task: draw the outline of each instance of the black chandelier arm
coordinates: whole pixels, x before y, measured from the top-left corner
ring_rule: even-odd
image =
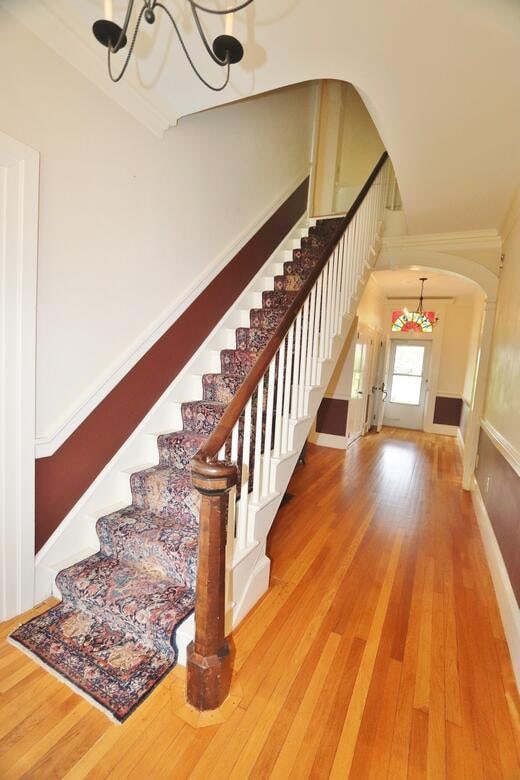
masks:
[[[246,0],[233,7],[228,8],[223,10],[220,9],[208,8],[196,2],[196,0],[188,0],[188,1],[192,7],[200,11],[216,15],[226,15],[230,13],[235,13],[251,4],[254,0]]]
[[[122,44],[128,30],[133,9],[134,4],[134,0],[129,0],[126,12],[125,17],[117,43],[112,47],[113,52],[117,52]],[[111,43],[108,48],[111,49]],[[146,0],[144,0],[144,1],[146,5]]]
[[[226,65],[226,60],[222,60],[215,55],[209,44],[207,39],[203,28],[198,15],[197,10],[194,4],[190,3],[192,11],[199,34],[208,53],[213,61],[217,64],[221,66]]]
[[[131,40],[130,47],[119,75],[114,78],[111,65],[111,54],[118,52],[118,46],[125,34],[128,28],[129,18],[129,12],[127,12],[127,16],[125,19],[125,26],[124,26],[117,45],[113,48],[111,44],[108,47],[108,69],[111,80],[115,83],[119,82],[125,73],[132,55],[137,36],[144,12],[148,9],[148,5],[145,1],[139,13],[133,35]],[[130,0],[129,7],[130,12],[133,5],[133,0]]]
[[[174,28],[185,55],[192,69],[201,82],[207,87],[213,91],[218,92],[223,90],[229,82],[230,74],[230,68],[229,53],[225,60],[216,59],[218,64],[226,66],[226,75],[224,83],[220,86],[215,86],[208,82],[198,71],[191,57],[175,20],[167,7],[160,2],[156,2],[153,7],[161,8],[168,16]],[[205,37],[202,38],[205,42]],[[248,0],[250,3],[252,0]]]

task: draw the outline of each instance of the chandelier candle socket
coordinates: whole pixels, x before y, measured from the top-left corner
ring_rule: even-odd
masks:
[[[254,0],[244,0],[222,10],[204,5],[194,0],[183,0],[189,4],[195,22],[195,26],[208,55],[219,66],[225,68],[225,78],[221,85],[213,85],[198,70],[181,33],[179,25],[166,4],[157,0],[143,0],[140,9],[134,11],[135,0],[129,0],[122,26],[114,22],[112,16],[112,0],[105,0],[104,6],[105,18],[94,23],[92,28],[95,37],[108,51],[107,65],[110,78],[114,82],[119,82],[124,75],[131,59],[143,17],[147,23],[154,24],[158,12],[163,13],[171,22],[183,51],[194,73],[205,86],[214,91],[222,91],[229,82],[231,65],[240,62],[244,53],[242,45],[233,35],[234,14],[250,5]],[[217,36],[210,45],[199,17],[199,12],[225,17],[225,34]],[[128,41],[127,37],[131,22],[134,26],[130,36],[130,45],[122,63],[118,74],[114,74],[112,66],[112,56],[126,47]]]

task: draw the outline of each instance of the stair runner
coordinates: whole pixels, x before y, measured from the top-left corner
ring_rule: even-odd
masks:
[[[123,721],[175,664],[177,657],[176,628],[194,609],[197,560],[199,495],[191,483],[190,460],[212,431],[313,267],[321,257],[328,241],[339,229],[340,219],[320,220],[301,241],[301,248],[293,251],[293,260],[284,263],[284,274],[275,277],[275,290],[262,293],[262,308],[250,311],[250,327],[236,328],[236,349],[221,350],[221,373],[203,375],[203,399],[182,403],[183,430],[158,436],[159,464],[133,474],[130,479],[132,502],[128,507],[102,517],[97,522],[96,529],[100,542],[99,552],[59,572],[56,582],[62,596],[62,602],[14,630],[11,639],[119,721]]]

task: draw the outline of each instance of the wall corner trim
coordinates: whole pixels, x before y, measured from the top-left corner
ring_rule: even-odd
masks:
[[[118,364],[110,368],[105,377],[93,391],[89,392],[85,399],[64,419],[54,431],[35,437],[35,458],[52,456],[97,406],[161,337],[179,318],[201,293],[216,277],[288,198],[308,177],[308,171],[298,176],[254,222],[247,227],[225,251],[216,264],[197,279],[188,294],[181,300],[176,302],[167,314],[161,316],[159,322],[155,322],[147,332],[143,334],[131,346],[128,352]]]
[[[483,418],[481,421],[481,427],[489,437],[495,446],[519,477],[520,477],[520,451],[510,442],[487,420]]]
[[[517,686],[520,688],[520,612],[500,549],[476,479],[474,477],[472,488],[472,500],[483,543],[486,556],[494,587],[498,605],[509,650]]]

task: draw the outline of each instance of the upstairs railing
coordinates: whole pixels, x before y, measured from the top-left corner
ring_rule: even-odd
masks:
[[[188,648],[187,693],[188,702],[201,711],[219,707],[228,694],[231,677],[231,664],[225,630],[226,548],[237,556],[254,543],[250,504],[261,505],[274,493],[274,464],[292,453],[291,422],[307,415],[309,389],[320,383],[322,362],[331,359],[334,339],[342,331],[343,319],[349,312],[351,301],[357,294],[359,281],[364,277],[372,247],[384,213],[391,167],[385,152],[322,254],[322,258],[309,275],[212,433],[192,461],[192,480],[201,497],[195,624],[195,639]]]

